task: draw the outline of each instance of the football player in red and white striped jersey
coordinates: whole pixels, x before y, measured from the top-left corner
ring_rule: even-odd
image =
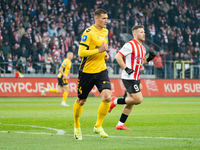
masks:
[[[121,117],[116,127],[117,130],[132,130],[128,128],[124,125],[124,124],[128,117],[131,111],[133,106],[136,105],[140,104],[143,100],[143,96],[140,90],[141,90],[140,77],[140,70],[142,66],[146,64],[150,61],[156,56],[155,52],[151,52],[149,53],[149,57],[145,60],[146,51],[145,47],[141,43],[145,41],[145,32],[143,28],[143,26],[139,25],[132,27],[132,33],[134,37],[134,39],[125,44],[117,54],[116,59],[118,63],[123,69],[121,76],[121,78],[126,89],[127,93],[127,97],[125,98],[121,98],[117,99],[117,98],[113,96],[112,98],[109,112],[118,104],[125,104],[125,106],[123,109]],[[124,57],[124,61],[123,59],[122,57]]]

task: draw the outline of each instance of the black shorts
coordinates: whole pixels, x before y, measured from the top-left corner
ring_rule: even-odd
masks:
[[[58,78],[58,85],[62,86],[63,88],[63,86],[68,84],[68,82],[64,77],[62,78]]]
[[[136,93],[140,92],[140,85],[139,87],[140,83],[140,80],[130,80],[122,79],[122,81],[126,89],[126,91],[130,93],[131,94],[132,93]]]
[[[80,71],[79,73],[78,82],[78,98],[82,99],[86,99],[89,93],[92,89],[95,84],[101,94],[102,90],[106,89],[110,89],[111,90],[110,80],[108,76],[108,72],[109,71],[105,70],[99,73],[92,74],[84,73]]]

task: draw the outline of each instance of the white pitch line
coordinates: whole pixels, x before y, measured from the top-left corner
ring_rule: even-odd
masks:
[[[131,139],[129,138],[136,139],[157,139],[172,140],[196,140],[200,141],[200,139],[196,138],[183,138],[167,137],[138,137],[122,136],[110,136],[108,137],[117,138],[127,138]],[[15,131],[10,131],[14,133],[30,134],[36,134],[51,135],[64,135],[62,134],[56,134],[41,132],[31,132]],[[100,135],[91,135],[85,134],[87,135],[83,135],[81,136],[96,137]],[[0,132],[9,133],[11,132],[9,131],[0,131]],[[73,134],[63,134],[66,135],[73,136]]]
[[[53,135],[52,133],[38,132],[31,132],[17,131],[0,131],[1,132],[6,133],[10,133],[11,132],[16,133],[29,134],[40,134]]]
[[[15,131],[11,131],[11,132],[16,133],[31,134],[39,134],[54,135],[66,135],[73,136],[73,134],[65,134],[65,131],[64,130],[47,127],[44,127],[31,125],[27,125],[13,124],[0,124],[3,125],[10,125],[15,126],[13,125],[20,126],[24,126],[36,128],[41,128],[57,131],[57,134],[48,133],[44,132],[31,132]],[[125,138],[140,139],[157,139],[172,140],[196,140],[200,141],[200,139],[198,138],[183,138],[167,137],[139,137],[123,136],[111,136],[113,135],[109,136],[109,137],[116,138]],[[81,136],[86,136],[91,137],[98,136],[100,135],[92,135],[86,134]],[[10,131],[0,131],[0,132],[9,133],[10,133]]]
[[[3,124],[1,125],[5,125],[18,126],[24,126],[36,128],[40,128],[52,130],[57,131],[57,135],[64,135],[65,133],[65,131],[60,129],[51,128],[47,127],[36,126],[32,125],[27,125],[13,124]]]

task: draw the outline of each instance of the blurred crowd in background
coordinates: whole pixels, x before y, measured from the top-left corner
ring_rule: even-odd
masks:
[[[129,26],[130,28],[135,25],[143,25],[145,29],[147,39],[145,44],[149,46],[150,50],[154,49],[159,52],[153,61],[149,63],[145,69],[146,74],[152,74],[154,66],[161,72],[163,71],[163,62],[168,61],[191,61],[198,66],[199,61],[200,37],[200,1],[196,0],[110,0],[36,0],[1,0],[0,5],[0,67],[5,69],[5,65],[1,62],[7,62],[6,67],[6,72],[11,73],[15,69],[28,73],[41,73],[55,73],[56,69],[55,65],[60,65],[65,57],[68,51],[72,51],[74,55],[72,62],[77,64],[81,62],[81,58],[78,57],[78,49],[82,33],[86,28],[94,24],[94,11],[99,8],[107,10],[109,18],[107,28],[109,31],[109,48],[110,60],[106,63],[112,63],[116,64],[115,55],[125,43],[124,38],[119,35],[125,31],[121,30],[121,26]],[[119,73],[117,69],[114,74]],[[43,64],[43,69],[40,68]],[[197,73],[199,71],[197,67]]]

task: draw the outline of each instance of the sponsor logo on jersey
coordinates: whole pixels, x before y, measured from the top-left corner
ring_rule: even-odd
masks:
[[[87,35],[83,35],[82,40],[82,41],[86,42],[87,38]]]
[[[108,36],[105,36],[105,39],[108,40]]]

